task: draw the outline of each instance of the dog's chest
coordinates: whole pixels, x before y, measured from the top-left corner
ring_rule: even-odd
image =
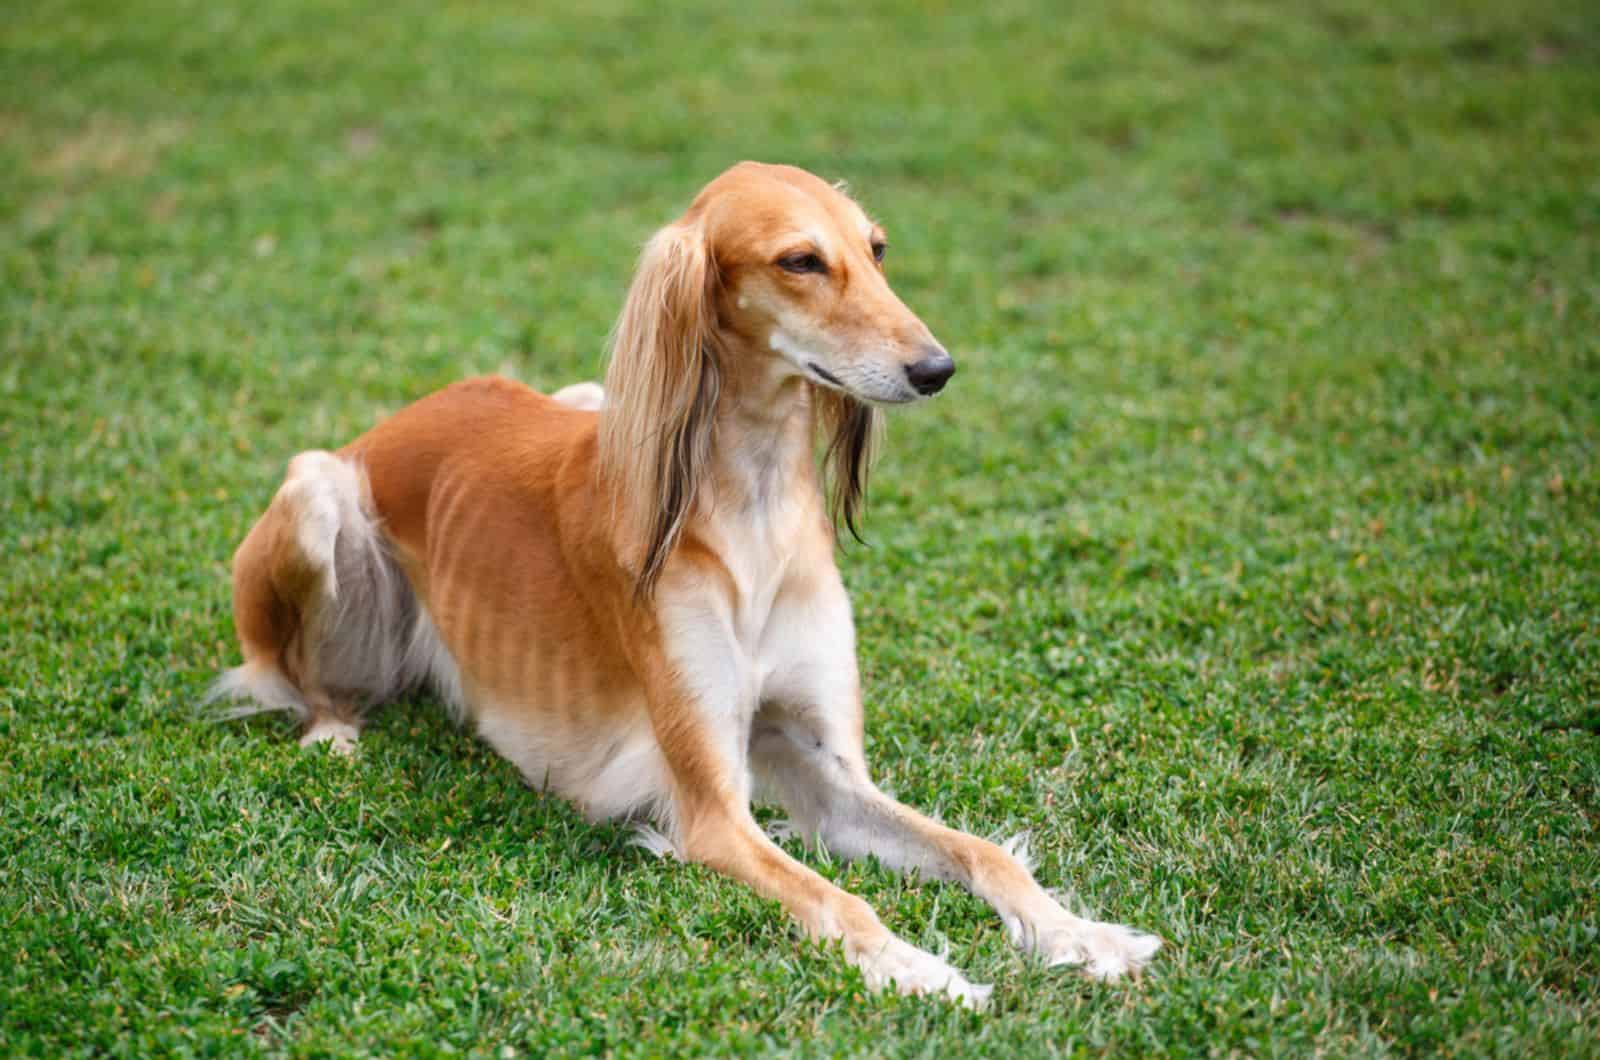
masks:
[[[817,592],[838,584],[828,552],[819,553],[826,570],[808,570],[818,563],[818,549],[801,535],[802,526],[775,522],[763,525],[744,525],[707,540],[718,561],[715,571],[675,589],[663,600],[665,647],[689,693],[710,710],[748,716],[762,699],[774,676],[793,672],[802,659],[815,658],[821,642],[850,635],[847,604],[842,613],[829,594]]]

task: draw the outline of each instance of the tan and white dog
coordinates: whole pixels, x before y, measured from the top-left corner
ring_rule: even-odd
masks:
[[[794,833],[843,857],[875,856],[886,865],[959,882],[996,908],[1019,947],[1106,979],[1137,971],[1160,945],[1156,937],[1075,916],[1039,887],[1021,853],[946,827],[884,795],[868,777],[851,608],[834,561],[834,517],[854,530],[879,409],[938,392],[955,370],[949,355],[891,290],[881,268],[886,236],[841,189],[793,167],[741,163],[720,176],[646,246],[614,334],[605,389],[582,383],[551,398],[497,377],[460,382],[405,408],[337,452],[304,451],[233,559],[234,618],[246,662],[220,678],[214,693],[301,717],[304,740],[352,747],[368,708],[427,684],[533,784],[572,799],[588,817],[651,820],[656,850],[709,866],[780,902],[814,939],[837,940],[871,985],[980,1003],[990,990],[891,933],[867,904],[796,861],[765,834],[749,812],[754,787],[778,800]],[[823,433],[829,500],[812,448]]]

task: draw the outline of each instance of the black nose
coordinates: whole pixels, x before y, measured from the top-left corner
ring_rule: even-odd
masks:
[[[918,393],[925,396],[934,394],[941,390],[956,370],[955,362],[943,348],[935,345],[927,348],[925,355],[921,360],[907,366],[906,371],[909,382]]]

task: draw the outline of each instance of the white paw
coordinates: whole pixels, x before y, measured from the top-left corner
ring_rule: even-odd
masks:
[[[329,743],[333,752],[343,755],[353,754],[356,749],[356,743],[360,730],[358,726],[346,721],[328,718],[319,718],[307,729],[299,741],[301,747],[308,748],[320,743]]]
[[[1095,922],[1068,916],[1062,923],[1039,930],[1034,936],[1032,948],[1051,966],[1066,965],[1081,966],[1085,973],[1097,979],[1112,980],[1128,974],[1137,974],[1162,945],[1158,937],[1115,924]]]
[[[876,991],[891,986],[901,995],[943,995],[970,1009],[982,1009],[994,987],[990,985],[973,984],[963,977],[960,972],[939,957],[913,946],[894,936],[889,936],[886,942],[873,949],[861,951],[852,955],[853,962],[862,969],[869,988]]]

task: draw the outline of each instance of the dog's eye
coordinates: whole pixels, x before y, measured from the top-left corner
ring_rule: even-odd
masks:
[[[886,242],[875,242],[871,244],[871,249],[874,259],[880,263],[883,261],[887,246]]]
[[[827,266],[816,253],[799,253],[784,256],[777,261],[778,266],[788,272],[799,274],[811,273],[826,274],[828,270]]]

